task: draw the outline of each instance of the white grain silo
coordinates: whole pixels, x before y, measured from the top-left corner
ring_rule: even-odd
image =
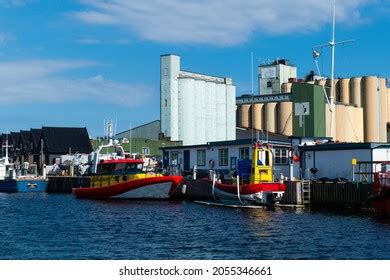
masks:
[[[362,106],[361,97],[361,82],[362,78],[360,77],[355,77],[350,79],[350,91],[352,102],[355,106],[361,107]]]
[[[378,97],[378,78],[373,76],[362,77],[361,89],[362,91],[362,102],[364,110],[364,126],[365,142],[380,142],[379,131],[379,103],[380,99]]]
[[[344,79],[340,79],[339,83],[340,91],[340,102],[344,104],[348,105],[351,103],[350,98],[350,86],[349,88],[350,79],[346,78],[342,78]]]
[[[379,81],[380,101],[380,118],[379,123],[380,121],[380,132],[381,142],[387,142],[387,92],[386,79],[380,77]]]
[[[273,102],[271,102],[265,104],[265,121],[264,119],[265,130],[272,133],[276,133],[276,124],[277,126],[276,119],[276,107],[277,103]]]
[[[231,79],[212,76],[180,70],[180,57],[173,55],[162,55],[161,60],[161,131],[167,137],[174,141],[183,141],[183,145],[188,145],[205,144],[212,141],[234,140],[236,123],[235,88]]]
[[[251,105],[247,104],[244,104],[240,106],[240,115],[239,113],[240,118],[239,121],[240,127],[246,128],[250,128],[251,126],[250,120],[251,118]]]
[[[262,130],[264,129],[263,124],[263,116],[264,104],[258,103],[254,104],[253,105],[253,128],[257,130]]]
[[[293,103],[291,102],[281,102],[277,104],[279,108],[278,111],[278,124],[277,126],[278,130],[277,130],[279,134],[281,134],[291,136],[292,134],[292,124],[293,116],[292,118],[293,110]]]

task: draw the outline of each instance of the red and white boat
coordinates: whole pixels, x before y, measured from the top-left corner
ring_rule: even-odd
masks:
[[[143,170],[143,161],[131,159],[113,159],[109,160],[102,160],[98,165],[97,173],[91,175],[90,187],[83,187],[73,188],[72,191],[75,196],[81,198],[122,198],[145,199],[167,199],[183,178],[180,176],[166,176],[152,172],[147,172]]]
[[[145,199],[168,199],[170,195],[183,178],[182,176],[165,176],[161,173],[148,171],[145,167],[142,159],[134,159],[127,157],[123,148],[112,140],[112,126],[110,123],[108,127],[109,135],[109,143],[106,145],[101,145],[94,154],[93,166],[90,184],[88,187],[81,187],[73,188],[72,191],[75,196],[81,198],[122,198]],[[104,148],[114,150],[116,153],[102,155],[100,153]]]
[[[390,217],[390,173],[386,172],[382,173],[379,172],[374,174],[374,194],[371,198],[371,204],[374,209],[381,215]]]
[[[272,152],[269,146],[267,146],[256,143],[253,147],[252,165],[249,171],[250,175],[249,182],[245,183],[241,182],[240,176],[237,176],[237,180],[231,184],[226,184],[216,180],[216,176],[214,174],[213,179],[204,179],[212,183],[212,193],[216,201],[229,204],[233,203],[246,204],[261,204],[266,205],[273,204],[281,200],[286,188],[284,183],[280,182],[273,182],[272,165]]]

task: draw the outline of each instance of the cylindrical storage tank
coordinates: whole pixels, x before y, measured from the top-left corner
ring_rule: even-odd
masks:
[[[280,102],[278,105],[279,109],[278,120],[278,133],[281,134],[289,136],[293,135],[292,134],[292,123],[293,103],[291,102]]]
[[[336,104],[335,107],[335,118],[336,122],[335,126],[336,130],[336,135],[334,140],[337,141],[342,142],[346,142],[346,128],[347,126],[346,117],[347,119],[345,105],[341,104]]]
[[[250,113],[251,105],[245,104],[244,104],[239,107],[240,108],[239,115],[239,123],[240,127],[247,128],[251,127],[250,126]]]
[[[263,117],[263,109],[264,105],[259,103],[253,105],[253,113],[252,111],[253,117],[253,128],[257,130],[262,130],[263,128],[263,123],[262,125]]]
[[[361,97],[362,96],[361,91],[361,82],[362,78],[360,77],[350,78],[350,92],[352,104],[353,104],[356,106],[360,107],[362,106]]]
[[[282,83],[281,88],[281,93],[291,93],[292,85],[292,83]]]
[[[340,87],[340,102],[344,103],[344,104],[348,105],[351,103],[350,100],[350,94],[349,85],[350,79],[346,78],[342,78],[339,83]]]
[[[377,90],[378,86],[378,78],[373,76],[362,77],[361,89],[362,91],[362,103],[364,111],[364,133],[365,137],[364,142],[377,142],[380,140],[378,136],[378,116],[379,112],[378,107],[378,102],[379,102]]]
[[[272,102],[265,104],[265,118],[264,122],[265,130],[272,133],[276,133],[276,104],[278,103]]]
[[[196,80],[189,78],[181,78],[179,85],[179,100],[178,129],[178,133],[179,139],[182,139],[184,145],[192,145],[193,137],[193,133],[194,129],[193,126],[193,122],[195,110],[194,111],[195,88],[194,84]]]
[[[380,99],[380,132],[381,142],[387,143],[387,92],[386,79],[382,78],[379,79]]]
[[[334,79],[334,99],[335,101],[339,101],[340,90],[339,85],[339,81],[338,79]],[[330,99],[330,90],[331,80],[329,79],[326,80],[326,86],[325,84],[327,94]]]
[[[355,124],[354,128],[357,139],[356,141],[359,142],[364,142],[364,129],[363,112],[363,108],[361,107],[355,107],[354,110],[354,124]]]
[[[388,88],[387,91],[387,122],[390,123],[390,88]]]

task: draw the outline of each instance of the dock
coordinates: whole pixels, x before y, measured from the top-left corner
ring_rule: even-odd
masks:
[[[48,183],[47,192],[50,193],[72,193],[72,188],[78,187],[83,186],[81,187],[86,187],[90,185],[90,176],[48,176]]]

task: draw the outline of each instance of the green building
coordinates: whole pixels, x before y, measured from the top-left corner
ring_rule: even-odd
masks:
[[[324,94],[324,90],[322,86],[304,83],[294,83],[292,86],[291,100],[293,103],[293,135],[303,137],[326,137],[326,119],[325,106],[326,102]]]

